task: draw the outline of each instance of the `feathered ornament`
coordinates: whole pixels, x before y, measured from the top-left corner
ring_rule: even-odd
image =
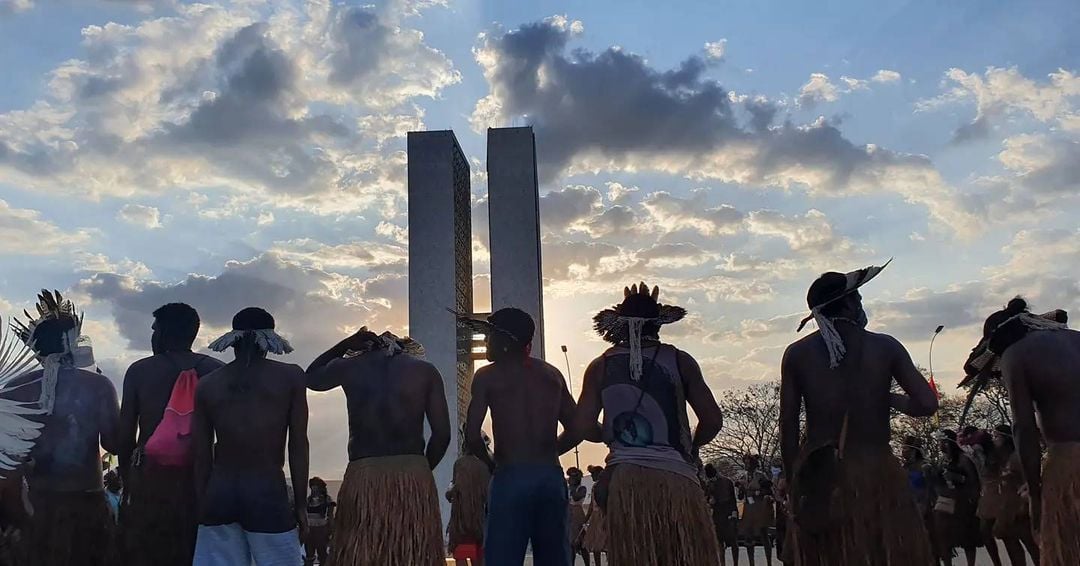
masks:
[[[458,327],[466,329],[472,333],[486,336],[490,336],[496,333],[500,333],[509,338],[516,343],[525,343],[528,341],[520,338],[510,331],[494,324],[488,320],[479,319],[472,315],[465,313],[460,313],[451,309],[447,309],[456,319]]]
[[[1068,312],[1058,309],[1041,314],[1035,314],[1025,311],[1010,317],[992,329],[973,350],[964,368],[966,375],[957,388],[970,387],[969,392],[961,413],[959,426],[963,428],[975,398],[988,384],[992,379],[1000,376],[1000,360],[1006,349],[1029,332],[1034,331],[1055,331],[1068,329]]]
[[[893,260],[889,259],[883,266],[871,266],[845,274],[845,285],[843,289],[839,289],[836,294],[814,305],[809,315],[800,321],[797,332],[801,331],[809,321],[813,320],[828,350],[830,369],[838,368],[846,353],[846,347],[832,320],[824,315],[823,311],[825,307],[850,295],[881,273]]]
[[[418,342],[408,336],[401,338],[389,331],[385,331],[374,340],[367,341],[357,350],[347,350],[343,357],[347,359],[360,356],[376,350],[384,350],[390,357],[403,354],[422,359],[425,355],[424,347]],[[368,331],[366,327],[362,327],[360,332]]]
[[[38,365],[35,355],[21,340],[20,336],[14,332],[6,332],[0,320],[0,477],[6,477],[5,472],[16,469],[27,458],[41,432],[43,424],[29,419],[28,416],[39,415],[45,412],[37,402],[16,401],[9,398],[11,393],[19,388],[41,381],[36,380],[13,385],[15,381],[24,376]]]
[[[659,287],[655,286],[651,290],[645,282],[624,288],[624,301],[618,305],[603,310],[594,316],[594,329],[605,340],[614,344],[627,344],[630,351],[630,365],[631,377],[636,381],[642,378],[644,365],[641,349],[644,328],[648,324],[660,326],[677,322],[685,317],[687,312],[683,307],[659,304]]]
[[[273,329],[258,329],[256,330],[232,330],[212,342],[209,346],[212,351],[222,352],[234,346],[249,335],[253,336],[258,348],[266,352],[278,355],[288,354],[294,351],[290,343]]]
[[[11,328],[22,342],[35,353],[38,360],[44,368],[39,403],[45,414],[51,414],[55,401],[55,390],[60,369],[64,367],[86,368],[94,365],[94,355],[89,339],[82,334],[83,317],[71,301],[64,298],[59,291],[50,291],[43,289],[39,295],[36,305],[37,317],[24,310],[27,319],[25,323],[16,319],[12,321]],[[61,339],[61,351],[44,354],[36,346],[36,332],[41,325],[47,321],[70,320],[72,327],[64,332]]]

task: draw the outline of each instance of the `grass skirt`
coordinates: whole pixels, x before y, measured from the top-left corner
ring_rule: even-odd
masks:
[[[392,456],[357,460],[348,465],[338,497],[331,562],[334,566],[441,566],[445,564],[438,497],[435,482],[426,459],[421,456]]]
[[[607,523],[604,511],[600,507],[594,499],[591,505],[591,513],[588,522],[585,526],[585,532],[582,539],[582,546],[590,552],[607,552],[608,548]]]
[[[486,464],[474,456],[468,455],[460,457],[454,464],[453,477],[454,491],[448,530],[451,547],[459,543],[470,542],[482,546],[489,488],[491,476]]]
[[[613,469],[606,519],[610,536],[608,541],[610,564],[616,566],[662,565],[667,566],[715,566],[719,561],[719,550],[710,513],[703,490],[697,482],[678,474],[629,464],[620,464]]]
[[[774,507],[772,499],[763,498],[755,498],[754,503],[750,503],[744,504],[743,516],[739,522],[739,532],[745,536],[758,536],[763,531],[774,526],[776,522],[774,511]]]
[[[132,469],[120,513],[121,537],[126,566],[186,566],[191,564],[196,540],[197,524],[194,490],[193,470],[189,468],[161,467],[146,463],[143,467]]]
[[[841,507],[838,514],[840,518],[834,529],[814,536],[801,530],[793,519],[789,524],[788,547],[794,556],[796,566],[834,566],[843,565],[876,566],[931,566],[936,563],[925,525],[910,488],[907,475],[891,452],[886,448],[859,451],[849,450],[841,462],[841,479],[835,499]],[[796,472],[791,488],[792,501],[799,501],[803,493]],[[800,467],[808,451],[804,451],[795,469]]]
[[[35,566],[104,566],[111,563],[114,523],[103,492],[31,492],[31,501],[34,508],[34,514],[24,540],[25,549],[22,555],[28,564]]]
[[[1041,566],[1074,566],[1080,563],[1080,443],[1061,443],[1050,445],[1042,473],[1042,515],[1040,532]]]

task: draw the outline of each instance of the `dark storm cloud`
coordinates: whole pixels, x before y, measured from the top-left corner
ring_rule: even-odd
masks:
[[[541,220],[544,227],[550,230],[559,231],[576,222],[592,216],[602,202],[602,196],[599,190],[586,186],[570,186],[561,189],[549,192],[540,197]]]

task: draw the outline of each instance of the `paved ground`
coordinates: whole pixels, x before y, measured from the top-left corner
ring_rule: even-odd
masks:
[[[980,549],[976,564],[976,566],[991,566],[991,562],[985,552],[985,550]],[[759,548],[755,560],[755,566],[764,566],[766,563],[763,550]],[[954,560],[954,565],[959,566],[964,566],[966,563],[962,557]],[[740,565],[746,565],[749,563],[744,553],[740,561]],[[526,559],[525,566],[532,566],[531,559]],[[575,565],[583,565],[579,557]],[[774,560],[774,566],[782,566],[782,564]],[[1003,556],[1003,561],[1008,565],[1008,558]],[[729,561],[727,566],[732,566]],[[606,561],[602,566],[607,566]],[[1032,564],[1029,560],[1028,564]],[[728,558],[731,558],[729,553]],[[447,564],[452,564],[452,560],[451,562]]]

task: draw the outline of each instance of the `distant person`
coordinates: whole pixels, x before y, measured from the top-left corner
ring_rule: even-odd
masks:
[[[488,491],[491,475],[489,468],[480,458],[466,453],[459,457],[454,466],[452,484],[446,495],[451,505],[451,516],[447,527],[450,552],[456,561],[463,566],[468,562],[473,566],[483,566],[482,552],[484,537],[484,525],[487,512]]]
[[[105,498],[100,451],[117,452],[119,413],[116,391],[109,379],[99,373],[82,369],[95,366],[88,338],[82,335],[83,317],[71,302],[54,292],[42,291],[38,298],[37,317],[15,325],[16,334],[32,350],[43,367],[12,381],[8,399],[20,402],[33,402],[36,409],[30,418],[43,426],[29,454],[30,460],[21,470],[27,481],[32,516],[22,539],[23,555],[35,566],[99,566],[107,563],[114,524]]]
[[[890,449],[890,411],[894,409],[911,416],[930,416],[938,409],[937,399],[925,378],[916,368],[904,347],[893,337],[866,331],[867,319],[858,290],[884,268],[872,267],[846,274],[832,272],[821,275],[810,287],[806,299],[812,315],[803,321],[815,320],[818,331],[788,346],[781,366],[781,449],[790,489],[791,536],[795,561],[799,566],[853,564],[929,566],[935,562],[929,538],[910,491],[908,478]],[[805,441],[799,412],[805,404]],[[890,393],[894,380],[905,393]]]
[[[574,467],[567,470],[568,482],[568,490],[570,497],[570,514],[568,534],[573,556],[581,556],[585,566],[590,566],[590,555],[583,545],[584,528],[587,516],[585,500],[589,490],[582,484],[583,474],[579,468]]]
[[[481,427],[490,409],[495,453],[488,465],[494,470],[489,497],[484,559],[491,566],[522,565],[530,543],[535,563],[555,566],[570,565],[572,558],[568,537],[569,501],[559,456],[578,444],[572,433],[575,406],[562,374],[553,366],[531,355],[535,324],[531,316],[515,307],[497,310],[485,322],[459,316],[459,324],[485,335],[487,356],[491,364],[479,369],[474,377],[466,427],[466,442],[472,453],[482,459],[489,458],[481,433]],[[557,429],[560,423],[569,431],[560,436]]]
[[[1080,388],[1076,388],[1077,370],[1080,366],[1080,333],[1066,328],[1067,315],[1063,310],[1040,315],[1032,315],[1025,300],[1016,297],[1005,308],[989,316],[984,325],[983,340],[976,348],[965,367],[969,375],[992,377],[999,372],[1008,390],[1013,414],[1013,432],[1030,499],[1031,520],[1038,533],[1042,566],[1074,565],[1080,557]],[[1045,439],[1047,454],[1043,465],[1041,456],[1041,439]]]
[[[985,548],[993,566],[1002,566],[1000,551],[993,533],[994,525],[1002,503],[1002,495],[1000,483],[1001,473],[1008,460],[1002,459],[992,440],[992,436],[988,431],[969,426],[958,436],[958,442],[967,455],[974,461],[979,475],[980,489],[976,511],[979,527],[979,544]],[[1009,541],[1013,544],[1018,544],[1018,541]]]
[[[720,550],[720,565],[725,566],[726,562],[724,551],[730,549],[733,565],[738,566],[739,547],[738,542],[738,510],[735,486],[733,481],[719,473],[714,464],[705,464],[704,473],[706,480],[705,488],[712,512],[713,521]]]
[[[1029,512],[1030,507],[1023,478],[1021,462],[1013,441],[1012,426],[1005,424],[996,426],[991,433],[992,449],[998,474],[998,478],[994,485],[997,490],[997,501],[993,508],[988,532],[984,531],[984,541],[990,537],[1001,539],[1012,564],[1025,564],[1024,551],[1025,547],[1036,565],[1040,563],[1040,553],[1034,537]],[[984,481],[983,497],[986,497],[987,487]]]
[[[302,502],[307,500],[308,462],[308,410],[303,370],[297,366],[267,359],[267,354],[289,354],[293,348],[275,330],[275,319],[262,308],[245,308],[232,319],[232,331],[211,343],[211,349],[220,352],[232,348],[236,359],[200,380],[196,392],[194,440],[196,452],[196,492],[201,512],[193,566],[301,564],[300,539],[306,535],[306,515]],[[287,484],[283,468],[287,451],[291,482]]]
[[[922,517],[929,533],[933,534],[932,521],[932,505],[934,498],[932,483],[933,469],[926,460],[922,445],[922,440],[916,436],[908,435],[903,438],[901,446],[901,463],[908,476],[908,482],[920,516]]]
[[[683,308],[659,304],[659,289],[642,284],[624,289],[623,302],[594,316],[595,329],[612,346],[588,366],[579,403],[578,434],[592,441],[603,441],[609,448],[606,474],[594,492],[606,514],[610,562],[616,565],[645,564],[666,564],[676,566],[712,566],[718,562],[719,554],[714,528],[698,475],[699,466],[698,449],[714,438],[722,426],[721,412],[693,356],[659,340],[661,326],[679,321],[687,314]],[[699,423],[692,437],[686,406],[691,405]],[[603,411],[603,426],[596,421]]]
[[[597,492],[604,470],[602,466],[589,466],[588,469],[592,483],[588,493],[588,509],[586,515],[582,544],[587,554],[592,555],[595,566],[601,566],[603,556],[608,553],[608,536],[607,523],[604,511],[598,501]]]
[[[326,482],[318,477],[314,477],[309,480],[309,493],[306,504],[308,535],[304,542],[306,551],[305,566],[312,566],[317,559],[320,566],[326,566],[328,562],[328,549],[330,544],[335,504],[329,493]]]
[[[755,543],[760,541],[764,549],[767,565],[772,566],[772,544],[768,530],[776,525],[773,497],[773,477],[761,467],[760,456],[747,454],[743,461],[746,468],[746,477],[741,490],[744,503],[743,514],[739,524],[740,532],[746,541],[750,566],[755,565]]]
[[[422,359],[423,349],[418,342],[386,332],[378,336],[363,327],[319,356],[308,368],[307,386],[314,391],[327,391],[341,386],[347,400],[349,433],[348,452],[349,463],[339,494],[330,561],[334,566],[356,566],[398,564],[421,566],[445,565],[445,554],[437,488],[432,471],[445,456],[451,437],[450,419],[442,378],[436,367]],[[430,436],[425,443],[425,420],[430,428]]]
[[[121,517],[123,531],[123,550],[128,566],[190,566],[193,557],[198,522],[195,498],[194,453],[191,436],[196,386],[200,378],[221,368],[224,364],[214,358],[191,351],[200,327],[200,318],[194,308],[182,303],[171,303],[154,310],[151,341],[153,355],[132,363],[124,379],[124,393],[121,406],[119,468],[126,489]]]
[[[963,549],[969,566],[975,566],[976,550],[980,543],[979,521],[976,514],[981,487],[977,470],[974,461],[962,452],[957,442],[957,433],[951,430],[944,430],[939,435],[939,447],[943,455],[943,462],[935,477],[935,491],[937,495],[934,510],[935,535],[938,558],[943,564],[952,564],[953,549]]]

